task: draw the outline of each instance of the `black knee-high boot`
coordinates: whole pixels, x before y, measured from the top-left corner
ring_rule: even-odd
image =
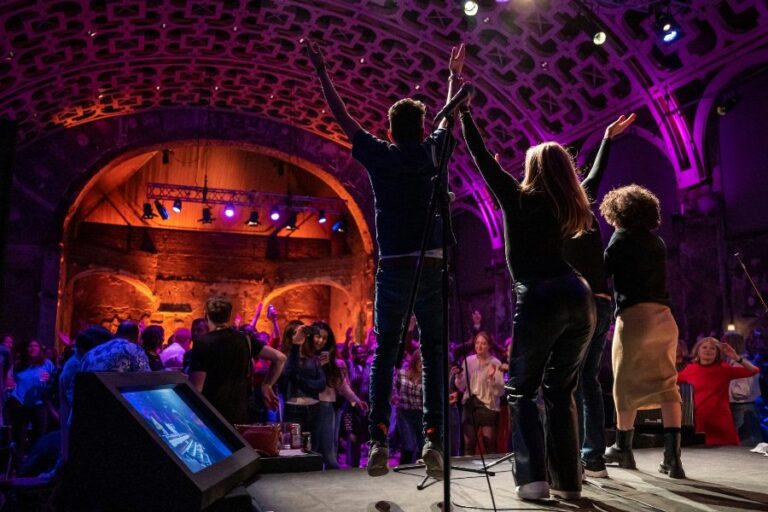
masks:
[[[681,433],[680,428],[664,428],[664,456],[663,461],[659,467],[659,471],[668,475],[672,478],[682,479],[686,478],[681,459]]]
[[[609,463],[618,463],[619,467],[627,469],[636,469],[636,465],[632,450],[632,442],[634,433],[634,429],[624,431],[616,429],[616,442],[606,450],[604,457],[605,461]]]

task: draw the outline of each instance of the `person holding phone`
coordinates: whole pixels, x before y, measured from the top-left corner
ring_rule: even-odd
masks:
[[[326,469],[339,469],[337,454],[338,454],[339,424],[340,416],[336,414],[335,406],[338,394],[342,396],[349,401],[352,407],[356,407],[365,414],[368,410],[368,405],[352,391],[345,370],[347,365],[338,357],[337,344],[334,333],[327,323],[319,321],[312,324],[312,344],[314,349],[319,355],[319,362],[326,378],[326,388],[320,393],[313,441],[313,449],[321,454]]]
[[[280,380],[280,388],[284,401],[283,422],[300,424],[302,432],[310,432],[312,437],[312,447],[314,450],[318,437],[317,427],[318,423],[317,417],[319,410],[319,395],[326,387],[326,375],[320,362],[319,351],[314,349],[314,337],[315,331],[312,327],[303,325],[300,321],[290,321],[284,330],[282,344],[283,351],[289,355]]]

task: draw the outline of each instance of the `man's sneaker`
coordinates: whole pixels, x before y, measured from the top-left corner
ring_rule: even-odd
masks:
[[[528,500],[540,500],[549,499],[550,493],[549,483],[546,481],[536,481],[525,484],[516,487],[516,492],[521,499]]]
[[[369,476],[373,477],[382,476],[388,473],[389,448],[386,444],[375,441],[370,443],[369,454],[366,468]]]
[[[428,476],[440,481],[443,477],[443,453],[440,445],[432,441],[427,440],[424,445],[422,451],[422,458],[426,467],[426,472]]]
[[[584,472],[584,476],[588,477],[597,478],[608,478],[608,473],[604,462],[601,457],[601,459],[591,460],[586,460],[582,461]]]

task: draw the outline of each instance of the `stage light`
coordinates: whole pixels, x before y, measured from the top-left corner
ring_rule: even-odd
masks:
[[[475,16],[478,12],[479,8],[478,3],[472,0],[469,0],[464,3],[464,13],[468,16]]]
[[[152,206],[149,202],[145,202],[143,205],[143,210],[142,219],[151,219],[155,217],[156,216],[152,210]]]
[[[231,218],[234,217],[235,213],[235,209],[233,204],[231,203],[227,203],[224,209],[224,213],[227,218]]]
[[[657,14],[656,19],[654,24],[654,28],[664,43],[670,43],[678,39],[682,32],[681,28],[671,15],[665,14]]]
[[[173,204],[172,209],[175,213],[181,213],[182,209],[182,203],[181,199],[176,198],[178,199],[175,199]]]
[[[270,211],[270,218],[272,221],[276,221],[280,219],[280,213],[277,207],[275,205]]]
[[[346,225],[346,221],[342,218],[337,221],[337,222],[333,224],[332,229],[333,232],[339,233],[343,233],[345,232],[347,227]]]
[[[593,43],[597,46],[601,46],[602,45],[606,42],[607,38],[607,36],[605,32],[601,30],[595,32],[592,39]]]
[[[725,116],[738,102],[740,98],[737,96],[732,96],[726,99],[725,99],[718,103],[716,107],[716,111],[719,116]]]
[[[211,209],[207,207],[202,209],[202,218],[197,221],[201,223],[204,224],[210,224],[215,220],[211,215]]]
[[[169,218],[169,214],[167,210],[163,204],[158,200],[155,200],[154,204],[157,211],[162,220],[166,220]]]
[[[169,164],[170,160],[170,149],[166,149],[168,148],[162,150],[162,164],[166,165]]]
[[[297,214],[292,212],[289,216],[285,229],[289,231],[294,231],[298,229],[297,222]]]
[[[253,227],[260,226],[261,224],[259,220],[259,215],[258,211],[253,210],[250,214],[249,219],[244,223],[247,225]]]
[[[727,331],[732,332],[736,331],[736,327],[734,323],[729,323],[727,326]]]
[[[318,215],[318,222],[321,224],[323,224],[327,222],[327,217],[326,217],[324,209],[320,209]]]

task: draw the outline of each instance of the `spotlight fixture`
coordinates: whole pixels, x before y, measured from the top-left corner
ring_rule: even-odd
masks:
[[[320,209],[318,215],[318,223],[323,224],[327,222],[327,218],[324,209]]]
[[[177,198],[178,199],[175,199],[173,203],[172,210],[176,213],[181,213],[182,209],[182,203],[181,199]]]
[[[225,206],[224,210],[224,214],[227,218],[231,218],[234,217],[235,213],[235,209],[233,204],[228,202]]]
[[[601,30],[597,30],[593,35],[593,36],[592,40],[594,45],[599,46],[603,45],[606,41],[607,40],[607,36],[605,32]]]
[[[467,0],[464,4],[463,9],[464,7],[464,13],[468,16],[474,16],[478,13],[479,7],[477,2],[472,0]]]
[[[170,149],[166,149],[168,148],[162,150],[162,164],[166,165],[169,164],[170,160]]]
[[[215,220],[211,215],[211,209],[208,207],[202,209],[202,218],[197,221],[203,224],[210,224]]]
[[[277,207],[275,206],[274,205],[270,211],[270,218],[272,221],[276,221],[280,219],[280,213]]]
[[[654,25],[654,29],[665,44],[671,43],[679,38],[682,33],[680,26],[670,14],[657,13]]]
[[[297,222],[297,214],[295,213],[291,213],[286,224],[285,229],[288,231],[294,231],[298,229]]]
[[[249,218],[245,223],[247,226],[254,227],[260,226],[261,224],[259,220],[259,215],[258,211],[253,210],[250,214]]]
[[[716,111],[719,116],[724,116],[737,104],[739,100],[739,96],[731,96],[718,103],[716,107]]]
[[[159,215],[162,219],[163,220],[168,220],[169,216],[169,214],[166,208],[165,207],[159,200],[155,200],[154,203],[156,209]]]
[[[736,327],[734,323],[729,323],[727,326],[727,330],[728,332],[732,332],[736,331]]]
[[[332,227],[332,231],[338,233],[343,233],[347,230],[346,222],[344,218],[341,218],[334,223]]]
[[[142,219],[153,219],[151,218],[157,217],[156,216],[152,209],[152,205],[148,202],[144,202],[146,203],[143,203],[143,210]]]

